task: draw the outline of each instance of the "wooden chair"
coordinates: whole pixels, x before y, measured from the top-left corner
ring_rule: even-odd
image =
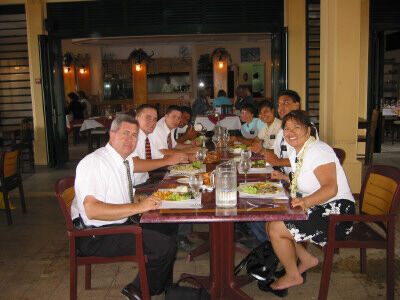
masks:
[[[231,114],[233,109],[233,105],[221,105],[221,115],[224,115]]]
[[[333,148],[334,151],[339,160],[339,161],[342,166],[345,159],[346,155],[346,154],[344,150],[340,148]]]
[[[375,135],[377,127],[378,120],[379,114],[378,110],[374,109],[372,113],[371,121],[370,122],[367,128],[367,132],[365,136],[358,136],[357,141],[360,142],[364,142],[366,143],[365,150],[365,165],[370,165],[372,164],[374,149]]]
[[[26,213],[26,207],[23,188],[21,175],[20,164],[21,145],[17,144],[9,151],[3,151],[1,155],[0,164],[0,179],[1,185],[0,190],[3,194],[3,196],[8,225],[12,225],[12,218],[8,198],[10,191],[18,187],[20,195],[21,200],[21,204],[23,213]]]
[[[55,185],[55,192],[61,209],[64,215],[69,239],[70,269],[70,299],[77,299],[77,266],[81,265],[85,265],[85,289],[91,289],[91,265],[94,264],[115,262],[124,261],[133,261],[138,263],[139,269],[139,274],[143,299],[150,300],[150,296],[145,266],[145,262],[147,262],[147,256],[144,255],[142,240],[142,231],[141,227],[134,225],[95,228],[79,230],[74,228],[71,218],[70,209],[75,195],[74,190],[74,183],[75,177],[71,176],[58,180]],[[93,256],[81,257],[77,251],[76,246],[76,238],[84,236],[103,235],[112,235],[115,234],[134,234],[136,237],[136,254],[134,255],[115,257],[105,257]]]
[[[366,175],[361,189],[360,198],[360,215],[330,215],[328,239],[326,246],[325,256],[319,291],[319,300],[327,299],[331,271],[334,251],[335,248],[360,248],[360,273],[366,273],[366,248],[373,248],[386,249],[387,262],[386,266],[387,286],[387,299],[394,299],[394,249],[395,221],[399,198],[400,198],[400,169],[389,166],[376,165],[369,168]],[[336,224],[345,221],[350,221],[355,222],[353,230],[349,236],[344,240],[336,240],[335,234]],[[385,237],[366,224],[368,222],[374,222],[384,229]]]

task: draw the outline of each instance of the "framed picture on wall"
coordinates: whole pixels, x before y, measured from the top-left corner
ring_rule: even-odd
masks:
[[[241,48],[240,50],[241,58],[241,62],[256,62],[260,61],[260,48]]]

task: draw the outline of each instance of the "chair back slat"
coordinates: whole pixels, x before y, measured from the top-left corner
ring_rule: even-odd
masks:
[[[18,158],[19,150],[17,150],[10,152],[6,152],[4,155],[4,178],[7,178],[17,174],[18,168]]]
[[[339,160],[339,161],[342,166],[345,159],[346,155],[346,154],[344,150],[340,148],[333,148],[334,151]]]
[[[388,166],[380,166],[371,166],[368,170],[365,181],[362,188],[361,195],[361,212],[365,214],[376,215],[380,215],[395,214],[397,209],[398,199],[400,196],[400,170],[394,167]]]
[[[74,187],[75,176],[71,176],[67,177],[61,179],[56,182],[55,187],[55,191],[59,204],[64,216],[66,224],[68,230],[72,230],[74,229],[71,218],[71,213],[70,213],[72,202],[75,196]]]

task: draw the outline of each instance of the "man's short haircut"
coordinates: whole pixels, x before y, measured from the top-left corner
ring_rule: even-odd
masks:
[[[155,108],[153,105],[149,104],[143,104],[139,106],[136,111],[136,116],[138,116],[142,113],[144,109],[149,108],[149,109],[153,109],[157,112],[156,106]]]
[[[131,124],[135,124],[139,129],[139,124],[138,122],[133,116],[125,114],[118,114],[112,122],[110,129],[110,132],[115,132],[119,130],[121,126],[122,122],[126,122]]]
[[[265,101],[265,103],[264,101],[260,107],[259,106],[259,111],[260,111],[265,107],[269,108],[271,111],[274,110],[274,106],[272,102],[270,101]]]
[[[279,93],[279,97],[278,98],[282,96],[286,96],[290,97],[293,101],[295,103],[300,103],[301,99],[297,92],[292,90],[284,90]]]
[[[186,106],[182,106],[181,109],[182,114],[185,112],[189,114],[191,118],[192,114],[192,111],[190,107]]]
[[[170,114],[171,112],[176,110],[177,111],[182,112],[181,107],[180,107],[176,105],[170,105],[167,109],[166,114]]]
[[[251,104],[246,104],[242,106],[240,110],[240,111],[245,110],[249,112],[254,116],[256,115],[257,111],[255,107]]]
[[[226,97],[226,95],[227,95],[225,91],[221,89],[220,91],[219,89],[217,96],[220,97]]]

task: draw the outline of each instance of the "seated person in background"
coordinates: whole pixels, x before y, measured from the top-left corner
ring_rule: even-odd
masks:
[[[173,92],[175,91],[175,87],[171,82],[171,80],[169,76],[166,77],[166,82],[163,86],[162,91],[163,93],[168,92]]]
[[[240,85],[236,91],[237,93],[237,98],[234,105],[237,110],[241,110],[241,108],[245,105],[252,105],[256,108],[256,104],[253,98],[252,99],[251,93],[248,87],[241,86]]]
[[[226,105],[232,105],[232,103],[230,99],[226,97],[227,95],[225,91],[223,90],[219,90],[217,95],[218,97],[213,100],[213,107],[216,108],[217,106]]]
[[[203,90],[201,90],[200,89],[198,98],[196,99],[192,105],[192,111],[194,116],[207,114],[206,113],[208,109],[209,110],[210,107],[209,103],[209,99],[211,94],[211,90],[210,88],[206,88]]]
[[[344,171],[333,149],[325,143],[315,139],[312,132],[314,128],[305,111],[296,110],[287,114],[282,121],[285,139],[295,150],[289,156],[292,171],[291,175],[290,192],[292,199],[291,206],[300,208],[309,215],[307,220],[284,221],[267,222],[266,229],[271,241],[274,251],[286,270],[286,274],[270,285],[272,290],[280,290],[302,284],[303,280],[302,273],[318,264],[318,258],[313,256],[302,246],[301,242],[308,241],[324,247],[327,240],[328,227],[330,214],[355,214],[354,200]],[[343,222],[336,225],[336,235],[338,239],[342,239],[352,231],[352,222]],[[275,170],[271,175],[274,179],[289,181],[289,176]],[[297,266],[297,257],[300,261]]]
[[[72,92],[67,95],[69,99],[69,104],[66,110],[66,114],[68,115],[72,115],[72,120],[83,120],[84,118],[84,107],[79,100],[79,98],[77,94],[73,92]]]
[[[194,159],[194,156],[198,149],[198,147],[194,147],[191,145],[186,145],[179,143],[175,140],[173,132],[175,128],[177,128],[181,120],[182,114],[180,107],[176,105],[172,105],[168,107],[165,116],[158,121],[154,130],[151,134],[154,141],[155,147],[157,154],[157,158],[167,154],[178,153],[184,153],[188,154],[190,159]]]
[[[261,147],[264,147],[266,149],[272,149],[277,135],[281,128],[281,120],[275,117],[274,112],[274,107],[271,101],[267,101],[261,105],[260,110],[259,116],[260,120],[266,124],[260,131],[254,141],[252,145],[252,151],[257,152],[261,151]]]
[[[259,74],[257,73],[256,72],[253,76],[252,86],[253,90],[253,96],[256,97],[262,97],[263,95],[264,86],[262,82],[261,82],[259,78]]]
[[[110,131],[109,143],[104,147],[98,149],[81,160],[76,169],[75,190],[75,196],[71,208],[71,215],[75,227],[84,228],[88,226],[99,227],[123,224],[132,224],[138,220],[130,217],[152,210],[157,209],[161,203],[161,199],[153,196],[148,197],[138,202],[134,196],[135,191],[132,187],[132,172],[143,171],[134,164],[132,157],[136,145],[138,130],[138,123],[133,117],[126,115],[120,115],[113,120]],[[176,236],[177,226],[173,224],[142,224],[143,234],[143,249],[149,260],[146,266],[150,295],[161,294],[172,281],[173,267],[176,254]],[[136,251],[136,240],[134,235],[128,234],[118,234],[86,237],[78,237],[76,245],[81,256],[96,256],[111,257],[133,255]],[[142,299],[139,276],[137,277],[120,292],[129,299]]]
[[[241,129],[242,137],[236,136],[231,136],[230,139],[229,144],[233,144],[236,141],[246,145],[252,145],[253,141],[257,136],[260,131],[265,125],[259,118],[255,118],[256,112],[256,108],[252,105],[248,104],[243,106],[240,111],[240,117],[243,123]]]
[[[197,132],[194,129],[194,128],[193,124],[191,120],[192,114],[190,107],[184,106],[181,107],[182,115],[180,122],[178,126],[174,131],[174,137],[178,144],[179,143],[183,143],[188,140],[193,141],[194,141],[197,136]]]
[[[133,158],[135,166],[141,166],[144,172],[134,172],[134,181],[135,187],[144,187],[155,184],[154,180],[149,179],[149,174],[148,172],[165,166],[188,162],[188,156],[184,153],[177,153],[164,156],[159,154],[157,150],[153,135],[151,134],[155,129],[157,121],[157,112],[156,108],[149,104],[143,104],[136,110],[136,119],[140,125],[136,147],[134,151]]]
[[[78,93],[80,100],[81,104],[84,106],[84,117],[87,118],[91,117],[91,114],[92,110],[90,102],[89,103],[88,98],[85,93],[85,92],[81,90],[82,91],[78,91]]]

